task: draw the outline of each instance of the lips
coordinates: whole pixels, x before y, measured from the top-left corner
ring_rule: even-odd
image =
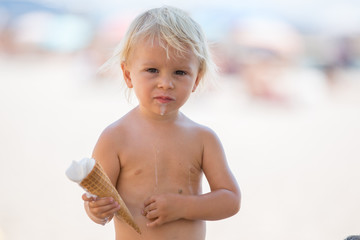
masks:
[[[165,96],[161,95],[162,96],[155,96],[154,99],[161,103],[167,103],[171,102],[175,100],[174,98],[169,96]]]

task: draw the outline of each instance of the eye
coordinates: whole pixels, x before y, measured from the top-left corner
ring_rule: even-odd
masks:
[[[158,73],[159,71],[155,68],[150,68],[146,70],[147,72],[152,73]]]
[[[175,71],[175,74],[178,75],[186,75],[187,73],[186,72],[181,70],[179,70]]]

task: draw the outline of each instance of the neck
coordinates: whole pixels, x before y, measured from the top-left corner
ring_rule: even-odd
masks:
[[[150,122],[157,123],[172,123],[176,121],[180,116],[181,114],[178,110],[176,111],[171,112],[167,113],[164,112],[159,114],[160,113],[155,113],[151,111],[148,110],[140,105],[136,107],[136,110],[139,114],[141,116],[146,120]]]

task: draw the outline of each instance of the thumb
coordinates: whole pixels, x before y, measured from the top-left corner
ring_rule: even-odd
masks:
[[[97,199],[98,198],[94,195],[91,195],[87,193],[85,193],[82,195],[82,199],[85,201],[93,201]]]

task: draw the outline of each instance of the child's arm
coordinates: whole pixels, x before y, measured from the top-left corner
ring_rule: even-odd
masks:
[[[232,216],[238,212],[240,208],[241,198],[240,190],[236,181],[231,171],[228,166],[226,158],[221,142],[214,132],[210,130],[205,132],[203,139],[204,139],[203,162],[202,167],[210,187],[211,192],[197,197],[195,196],[187,199],[185,216],[189,219],[217,220]]]
[[[120,172],[120,165],[118,157],[115,151],[115,143],[111,128],[107,128],[101,135],[94,149],[92,157],[98,161],[110,179],[113,185],[115,186]],[[106,198],[94,198],[92,197],[88,198],[85,193],[82,197],[84,201],[84,205],[86,212],[90,218],[96,223],[104,225],[111,220],[114,215],[120,208],[119,204],[110,197]]]
[[[240,208],[241,195],[238,185],[229,168],[226,159],[221,143],[216,134],[211,131],[205,131],[203,136],[204,146],[202,167],[210,186],[211,192],[209,193],[197,196],[192,195],[188,196],[177,194],[166,194],[153,196],[145,201],[145,207],[143,213],[148,219],[152,220],[147,226],[157,226],[167,222],[173,221],[182,218],[192,220],[217,220],[232,216],[238,212]]]
[[[104,225],[112,220],[113,216],[119,209],[119,204],[114,201],[112,197],[104,198],[95,198],[91,197],[89,198],[85,193],[81,196],[84,201],[84,207],[89,218],[93,221],[98,224]]]

